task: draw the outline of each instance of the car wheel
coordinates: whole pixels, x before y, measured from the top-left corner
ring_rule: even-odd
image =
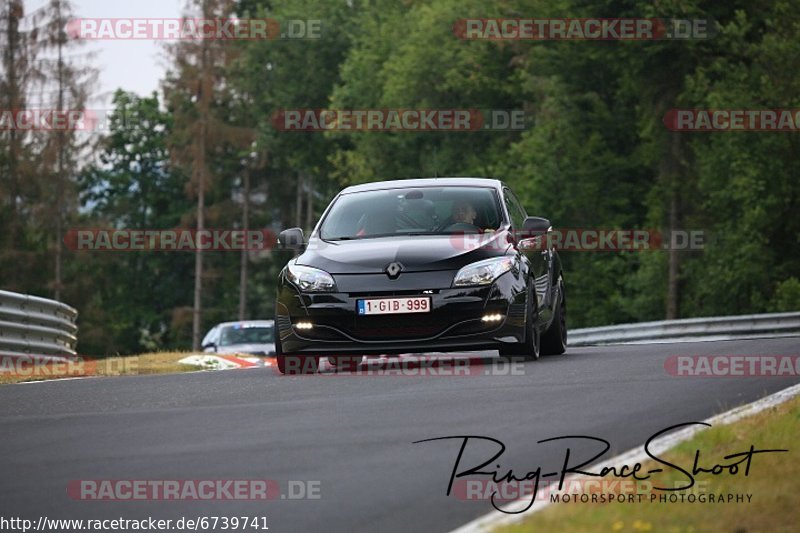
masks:
[[[540,351],[540,336],[536,323],[535,317],[538,313],[534,304],[535,295],[532,291],[528,297],[525,330],[525,338],[524,342],[504,347],[499,350],[501,356],[516,357],[520,357],[526,361],[534,361],[539,359]]]
[[[555,355],[562,354],[566,351],[567,343],[567,325],[565,293],[563,279],[559,276],[559,297],[554,318],[547,331],[542,335],[541,342],[542,353],[546,355]]]
[[[295,375],[300,374],[310,374],[318,371],[319,363],[319,357],[303,355],[287,355],[283,353],[280,339],[276,334],[276,339],[275,343],[277,368],[281,374]]]

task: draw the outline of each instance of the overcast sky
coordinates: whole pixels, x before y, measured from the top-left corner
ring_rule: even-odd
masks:
[[[88,42],[86,46],[80,47],[81,51],[91,51],[96,54],[93,63],[99,72],[94,89],[94,98],[90,105],[96,108],[109,108],[113,92],[118,88],[144,95],[159,89],[159,82],[163,77],[167,65],[161,42],[141,40],[101,40]],[[95,18],[175,18],[179,17],[185,4],[185,0],[72,0],[76,17]],[[46,0],[25,0],[26,11],[30,12],[46,4]]]

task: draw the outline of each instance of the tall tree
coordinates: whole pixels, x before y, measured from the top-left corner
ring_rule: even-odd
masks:
[[[86,62],[91,55],[73,53],[85,43],[67,36],[66,24],[75,17],[74,8],[69,0],[49,0],[48,4],[38,13],[34,23],[41,37],[42,51],[38,95],[42,107],[53,109],[60,113],[76,110],[85,110],[97,71]],[[78,169],[78,160],[86,144],[75,129],[61,127],[40,133],[39,164],[38,172],[53,186],[44,187],[46,203],[51,206],[47,217],[52,221],[53,274],[52,291],[54,299],[60,299],[63,288],[63,248],[64,226],[68,219],[77,211],[77,197],[75,187],[75,175]]]
[[[800,273],[800,166],[800,140],[793,132],[721,132],[685,134],[697,177],[698,217],[708,229],[709,236],[705,254],[685,261],[685,311],[691,315],[728,314],[800,309],[800,294],[797,290]],[[800,76],[798,72],[800,53],[800,15],[795,1],[775,0],[743,3],[728,7],[728,16],[718,17],[720,29],[703,61],[687,78],[679,107],[745,109],[797,109],[800,105]]]
[[[295,225],[309,227],[336,188],[336,183],[328,178],[334,170],[330,160],[340,142],[320,133],[281,132],[275,129],[271,119],[274,113],[287,109],[328,107],[334,86],[341,81],[341,66],[354,36],[359,31],[355,23],[359,10],[358,2],[332,2],[325,0],[277,0],[273,1],[241,0],[237,9],[243,17],[268,18],[278,21],[284,31],[289,21],[320,21],[319,34],[297,39],[256,40],[242,42],[242,52],[230,70],[231,82],[252,98],[251,113],[257,120],[259,148],[269,157],[269,165],[254,175],[254,179],[268,183],[272,205],[276,210],[276,223],[284,227]]]
[[[0,236],[0,266],[9,273],[5,276],[5,287],[21,290],[25,282],[21,279],[15,266],[20,260],[31,259],[29,251],[25,251],[25,216],[34,200],[33,187],[35,176],[31,134],[14,126],[0,128],[0,224],[7,229]],[[0,108],[6,112],[21,111],[27,108],[28,95],[36,78],[36,57],[39,48],[35,31],[31,31],[31,18],[25,14],[23,0],[1,0],[0,5],[0,49],[2,53],[2,62],[0,70]]]
[[[503,43],[461,40],[452,31],[454,21],[468,17],[512,16],[513,9],[504,3],[493,3],[479,0],[400,3],[387,0],[379,0],[359,12],[354,25],[359,28],[340,70],[341,79],[331,94],[331,106],[336,109],[393,108],[432,109],[475,109],[520,110],[523,102],[523,89],[515,78],[518,72],[514,62],[517,47]],[[392,177],[451,175],[485,175],[507,147],[519,137],[520,131],[478,131],[474,132],[414,132],[348,133],[332,135],[343,144],[333,156],[334,176],[344,184]]]
[[[185,348],[186,338],[181,337],[180,322],[175,316],[191,295],[191,256],[181,252],[154,252],[150,251],[114,253],[84,251],[75,253],[65,268],[73,282],[64,290],[68,300],[81,310],[81,353],[93,354],[116,353],[132,353],[165,348]],[[161,108],[158,96],[141,97],[119,90],[113,97],[114,108],[108,118],[109,134],[97,145],[98,153],[79,175],[79,187],[82,212],[80,222],[82,226],[109,228],[167,229],[179,226],[192,205],[184,191],[185,176],[170,163],[167,142],[173,123],[172,116]]]
[[[189,190],[197,200],[196,215],[196,229],[201,232],[206,226],[206,197],[209,187],[214,180],[215,157],[224,154],[227,145],[244,146],[249,142],[251,134],[248,129],[231,124],[230,112],[226,102],[230,100],[230,86],[225,83],[226,68],[236,53],[232,41],[220,39],[200,37],[196,39],[181,41],[167,47],[173,64],[164,83],[164,87],[169,108],[175,114],[175,126],[170,141],[171,154],[177,164],[187,170],[190,177]],[[203,278],[204,272],[203,251],[199,247],[195,252],[195,264],[192,321],[192,349],[199,350],[202,322]],[[228,19],[233,16],[235,4],[230,0],[192,0],[189,5],[190,11],[203,20]]]
[[[255,141],[252,147],[254,151],[251,152],[241,159],[241,201],[242,205],[241,216],[241,230],[246,234],[250,231],[250,211],[252,190],[251,183],[251,178],[253,171],[260,167],[263,167],[264,159],[255,151],[256,147]],[[238,316],[239,321],[245,320],[247,315],[248,262],[251,251],[245,247],[241,250],[240,257],[240,270]]]

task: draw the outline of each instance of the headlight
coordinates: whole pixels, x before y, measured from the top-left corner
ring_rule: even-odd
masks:
[[[455,286],[462,286],[485,285],[492,283],[496,278],[514,267],[515,258],[503,256],[480,261],[468,265],[460,269],[456,275],[453,284]]]
[[[290,263],[287,267],[287,278],[304,292],[329,292],[335,290],[335,283],[331,275],[322,270],[310,267],[293,264]]]

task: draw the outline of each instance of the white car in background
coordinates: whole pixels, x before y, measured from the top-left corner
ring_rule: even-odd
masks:
[[[218,324],[209,331],[202,341],[201,346],[204,352],[224,354],[249,354],[261,356],[270,356],[275,354],[275,329],[273,320],[251,320],[247,321],[227,322]]]

